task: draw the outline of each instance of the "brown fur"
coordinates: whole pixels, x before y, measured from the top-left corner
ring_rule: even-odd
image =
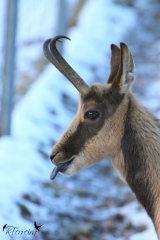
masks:
[[[130,100],[126,117],[124,124],[125,124],[124,135],[122,139],[122,150],[124,158],[126,180],[137,197],[142,204],[145,208],[152,219],[155,225],[158,234],[160,234],[160,228],[159,221],[157,217],[160,213],[160,209],[158,208],[160,199],[160,183],[159,179],[160,167],[159,161],[160,157],[160,130],[157,125],[153,117],[135,100],[133,96],[130,96]]]
[[[111,48],[112,52],[111,63],[111,73],[107,85],[95,84],[80,94],[79,106],[77,114],[59,142],[53,147],[52,151],[54,155],[53,163],[56,165],[73,159],[65,171],[64,175],[71,175],[83,168],[91,165],[99,161],[104,158],[111,158],[113,166],[119,171],[122,177],[129,185],[139,201],[145,208],[154,223],[157,233],[160,239],[160,182],[159,178],[160,172],[160,132],[159,123],[154,118],[134,97],[130,91],[130,86],[134,78],[128,74],[134,71],[134,64],[132,56],[127,46],[122,42],[119,48],[113,44]],[[95,121],[84,117],[87,111],[97,111],[101,114]]]

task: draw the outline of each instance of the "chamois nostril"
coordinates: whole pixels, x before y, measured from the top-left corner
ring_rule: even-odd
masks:
[[[50,156],[51,162],[53,160],[57,153],[58,152],[54,152],[53,153],[52,152]]]

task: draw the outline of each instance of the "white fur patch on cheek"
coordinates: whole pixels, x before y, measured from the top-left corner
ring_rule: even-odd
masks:
[[[79,155],[74,158],[73,162],[69,165],[67,170],[63,173],[61,174],[67,175],[69,176],[74,174],[81,170],[82,169],[87,167],[93,164],[94,163],[90,163],[90,161],[88,161],[89,159],[85,157],[84,151],[83,153],[82,151]]]
[[[72,164],[68,170],[68,173],[73,174],[79,171],[87,166],[86,164],[88,163],[85,161],[85,157],[83,153],[84,152],[80,153],[79,152],[78,156],[75,157],[72,163]]]
[[[73,165],[73,162],[69,167],[68,165],[68,169],[63,173],[61,174],[64,175],[69,176],[73,175],[78,171],[75,171],[75,169]]]
[[[88,167],[103,159],[107,157],[110,157],[108,146],[111,139],[111,137],[109,133],[107,134],[105,129],[110,127],[110,125],[106,127],[106,123],[98,134],[87,141],[81,151],[81,153],[80,151],[76,157],[75,155],[73,162],[69,165],[67,170],[65,171],[64,175],[72,175],[84,168]]]

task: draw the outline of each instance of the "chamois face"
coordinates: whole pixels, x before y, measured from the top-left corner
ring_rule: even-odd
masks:
[[[112,158],[119,153],[120,146],[119,146],[122,128],[121,123],[126,109],[127,99],[123,93],[113,92],[111,90],[111,84],[102,85],[98,84],[93,84],[88,92],[84,94],[80,94],[79,105],[77,114],[59,142],[52,148],[53,163],[58,166],[65,163],[68,165],[61,169],[60,172],[66,175],[71,175],[75,173],[81,169],[93,164],[97,162],[106,157]]]
[[[123,125],[130,92],[130,86],[134,78],[128,74],[134,71],[134,64],[132,56],[127,46],[123,43],[120,44],[120,48],[113,44],[111,46],[111,52],[112,52],[110,65],[111,67],[111,72],[106,85],[96,84],[89,87],[84,81],[72,68],[59,53],[56,48],[56,42],[61,38],[68,38],[64,36],[58,36],[45,42],[43,47],[45,55],[62,74],[70,80],[80,93],[78,112],[59,142],[53,147],[51,157],[52,162],[57,166],[51,173],[51,179],[54,179],[58,172],[60,172],[66,175],[72,175],[81,169],[93,164],[106,157],[115,158],[119,154],[121,139],[123,132]],[[117,165],[117,164],[114,160],[114,164]]]

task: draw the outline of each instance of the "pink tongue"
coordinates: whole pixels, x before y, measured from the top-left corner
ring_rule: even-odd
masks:
[[[58,172],[57,167],[55,167],[51,173],[50,175],[50,179],[53,180],[56,176],[59,171]]]
[[[55,167],[51,173],[50,178],[52,180],[56,177],[57,173],[61,171],[62,169],[64,171],[67,167],[73,160],[72,158],[71,160],[66,162],[62,163]]]
[[[50,179],[53,180],[61,169],[63,169],[67,164],[68,166],[68,162],[66,163],[62,163],[58,165],[58,166],[54,168],[52,172],[51,171]]]
[[[58,168],[55,167],[51,173],[50,178],[52,180],[55,178],[58,172],[58,171],[55,170]]]

